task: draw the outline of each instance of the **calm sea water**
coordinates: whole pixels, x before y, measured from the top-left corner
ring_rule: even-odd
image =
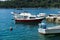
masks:
[[[45,36],[38,33],[38,27],[40,26],[36,25],[31,25],[27,24],[29,25],[23,24],[15,24],[15,22],[16,21],[12,20],[13,19],[13,15],[11,15],[11,13],[12,11],[20,13],[19,12],[29,11],[27,12],[30,12],[32,14],[38,14],[42,12],[48,14],[53,13],[57,14],[58,12],[59,10],[60,12],[60,9],[50,8],[52,9],[44,8],[33,8],[35,9],[31,8],[23,8],[23,10],[9,9],[0,9],[0,40],[57,40],[58,39],[59,40],[60,38],[59,34],[58,36],[56,35],[51,35]],[[14,30],[10,31],[10,27],[14,28],[12,29]],[[50,25],[51,24],[47,25],[50,26]],[[51,25],[53,25],[52,23]]]

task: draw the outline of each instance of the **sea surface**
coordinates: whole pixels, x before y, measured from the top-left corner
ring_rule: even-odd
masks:
[[[39,33],[38,32],[39,25],[35,25],[23,24],[15,24],[15,21],[12,19],[14,19],[12,14],[11,13],[11,12],[15,12],[20,13],[26,11],[32,13],[30,14],[35,14],[36,15],[40,13],[46,13],[46,15],[51,14],[51,13],[54,14],[58,14],[58,13],[60,10],[60,9],[56,8],[22,8],[21,10],[21,8],[17,10],[18,9],[3,9],[5,8],[1,9],[0,7],[0,40],[60,40],[60,35],[43,35]],[[46,23],[48,27],[49,26],[55,25],[57,24],[51,23]],[[10,27],[14,28],[12,29],[14,30],[10,31]]]

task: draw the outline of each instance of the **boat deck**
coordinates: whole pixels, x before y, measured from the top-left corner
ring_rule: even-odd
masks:
[[[60,29],[60,25],[52,27],[48,27],[47,29]]]

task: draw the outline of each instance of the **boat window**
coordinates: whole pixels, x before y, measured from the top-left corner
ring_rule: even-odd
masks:
[[[46,29],[46,25],[41,25],[40,28]]]
[[[19,18],[23,18],[23,16],[16,16]]]
[[[24,16],[24,20],[25,19],[29,16]]]
[[[56,15],[49,15],[51,17]]]
[[[35,17],[30,17],[30,19],[33,19],[37,17]]]

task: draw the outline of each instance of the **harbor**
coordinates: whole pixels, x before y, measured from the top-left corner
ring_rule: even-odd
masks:
[[[39,25],[34,25],[24,24],[20,23],[22,24],[15,24],[15,20],[12,18],[14,18],[12,14],[10,13],[12,12],[21,13],[25,11],[27,11],[33,15],[38,15],[40,13],[46,13],[48,15],[52,13],[58,14],[57,13],[59,10],[60,12],[60,9],[50,9],[46,8],[48,9],[44,8],[37,9],[35,8],[33,9],[29,8],[31,9],[26,8],[25,10],[23,7],[23,10],[9,9],[0,9],[0,40],[54,40],[52,39],[56,40],[54,39],[58,40],[56,38],[60,39],[58,38],[60,38],[59,34],[58,36],[56,35],[52,36],[54,35],[50,36],[45,36],[41,35],[38,31]],[[60,25],[60,24],[52,23],[50,22],[49,24],[48,22],[46,23],[47,27],[51,27]],[[41,22],[46,22],[44,20]],[[13,19],[13,20],[12,21],[12,19]]]
[[[46,25],[47,22],[50,23],[55,23],[53,24],[57,23],[55,24],[60,23],[60,13],[56,14],[50,14],[46,16],[46,13],[40,13],[36,15],[32,15],[32,14],[26,11],[25,11],[21,13],[19,13],[19,14],[15,12],[11,12],[11,14],[15,15],[13,16],[15,21],[15,23],[20,23],[25,24],[23,23],[27,24],[26,23],[34,25],[32,24],[36,25],[34,24],[39,24],[38,27],[39,25],[38,32],[41,34],[45,34],[43,35],[48,34],[56,34],[60,33],[60,25],[56,26],[55,25],[51,27],[47,27],[47,24]],[[47,21],[46,22],[46,23],[42,23],[43,20]]]
[[[0,0],[0,40],[60,40],[60,0]]]

